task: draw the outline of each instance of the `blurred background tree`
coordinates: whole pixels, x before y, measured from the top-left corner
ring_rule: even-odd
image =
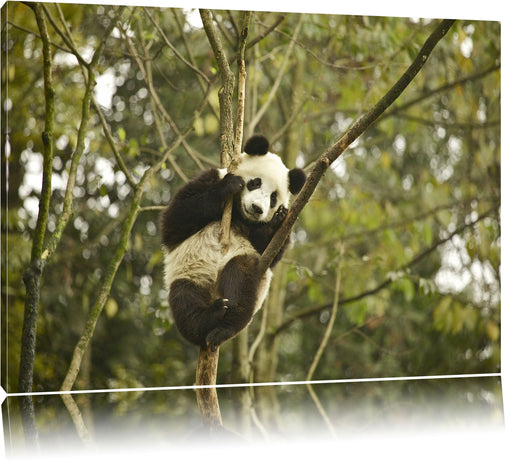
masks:
[[[436,49],[423,69],[396,103],[328,171],[293,229],[294,244],[276,270],[268,302],[250,326],[243,342],[247,342],[251,381],[268,382],[305,379],[330,319],[336,282],[339,277],[339,309],[326,347],[312,378],[326,379],[500,372],[500,23],[458,20]],[[108,28],[113,26],[94,71],[96,86],[73,190],[73,214],[43,275],[34,370],[34,391],[59,390],[65,377],[74,351],[118,247],[124,250],[74,387],[88,389],[189,385],[194,382],[198,349],[184,342],[174,328],[163,284],[158,215],[175,190],[205,167],[219,165],[218,70],[196,10],[88,5],[45,5],[52,48],[56,105],[51,204],[46,233],[50,237],[58,224],[82,115],[85,68],[76,55],[89,62]],[[247,53],[246,138],[254,131],[266,134],[287,164],[306,168],[390,88],[411,62],[436,22],[420,19],[255,12],[251,20]],[[16,392],[25,294],[22,278],[29,262],[41,188],[44,107],[42,50],[34,15],[25,4],[10,1],[3,9],[2,42],[9,59],[2,68],[2,191],[7,191],[2,204],[2,299],[8,335],[3,340],[2,387]],[[214,17],[228,56],[236,57],[240,12],[216,11]],[[260,387],[252,397],[264,426],[279,425],[279,401],[272,388]],[[239,366],[228,342],[221,350],[217,383],[231,383]],[[116,395],[108,404],[119,414],[149,403],[136,394]],[[142,177],[146,181],[126,245],[123,249],[122,232]],[[150,401],[155,410],[165,406],[165,398],[155,394]],[[88,400],[84,397],[81,403],[87,421]]]

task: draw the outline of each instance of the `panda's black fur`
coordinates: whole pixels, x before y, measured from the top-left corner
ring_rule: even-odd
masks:
[[[272,274],[269,268],[261,280],[256,278],[256,269],[261,255],[286,217],[290,193],[297,194],[303,186],[306,176],[300,168],[288,170],[275,154],[268,152],[269,142],[264,136],[256,135],[247,140],[241,162],[233,175],[224,169],[209,169],[187,183],[176,192],[161,216],[161,230],[165,261],[165,272],[166,284],[169,291],[169,301],[176,327],[182,336],[192,343],[213,350],[247,326],[256,310],[260,307],[267,294]],[[229,246],[227,253],[222,252],[219,236],[220,222],[226,201],[230,196],[234,197]],[[271,264],[272,268],[282,257],[286,244]]]

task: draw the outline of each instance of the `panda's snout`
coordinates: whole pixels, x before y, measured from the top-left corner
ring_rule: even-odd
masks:
[[[252,204],[252,210],[254,214],[259,215],[263,214],[263,211],[261,207],[256,204]]]

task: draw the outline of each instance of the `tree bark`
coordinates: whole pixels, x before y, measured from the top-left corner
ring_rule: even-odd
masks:
[[[222,419],[217,394],[215,387],[217,375],[217,370],[219,354],[219,347],[215,352],[211,352],[208,348],[200,348],[199,352],[198,365],[196,371],[196,397],[203,424],[207,428],[212,432],[222,427]]]
[[[53,136],[55,91],[53,87],[52,60],[50,40],[41,3],[27,5],[34,11],[40,33],[43,47],[45,113],[44,130],[42,134],[43,148],[43,175],[38,216],[34,233],[30,265],[23,277],[27,295],[26,299],[22,332],[18,388],[19,393],[31,393],[33,386],[33,376],[36,348],[37,322],[40,298],[40,282],[44,266],[42,256],[51,196],[51,184],[53,153]],[[33,398],[29,395],[20,397],[20,411],[24,433],[27,445],[35,449],[39,449],[39,443]]]
[[[232,367],[232,379],[233,383],[250,383],[250,377],[249,351],[248,340],[248,329],[243,329],[232,341],[233,352]],[[250,387],[237,387],[232,390],[233,399],[237,413],[237,426],[238,432],[248,438],[250,438],[252,429],[251,424],[251,411],[253,404]]]
[[[228,169],[229,173],[234,171],[240,160],[243,134],[246,72],[245,67],[245,54],[250,16],[251,12],[244,12],[238,50],[238,105],[235,130],[233,123],[232,110],[232,97],[234,90],[234,76],[231,70],[221,42],[213,24],[211,11],[199,10],[204,28],[219,67],[222,85],[219,91],[220,115],[220,126],[221,166]],[[219,349],[214,352],[201,348],[199,354],[196,376],[196,391],[198,404],[204,425],[208,426],[211,430],[222,426],[222,422],[217,394],[215,389]],[[221,232],[219,238],[225,251],[229,243],[229,232],[233,202],[231,197],[225,206],[221,224]],[[234,349],[240,354],[247,350],[247,338],[243,336],[234,340]],[[241,401],[247,408],[247,397],[250,405],[250,396],[246,395]],[[244,362],[244,358],[240,358],[240,366]],[[242,343],[245,338],[245,350]]]

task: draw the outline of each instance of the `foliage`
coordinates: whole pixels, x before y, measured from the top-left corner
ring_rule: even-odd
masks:
[[[294,243],[282,264],[284,275],[273,282],[278,305],[269,306],[264,338],[256,351],[252,377],[257,381],[304,380],[330,318],[338,267],[341,272],[340,310],[313,378],[322,379],[500,372],[500,25],[494,22],[460,21],[449,31],[404,95],[329,168],[293,230]],[[58,390],[118,245],[142,176],[167,155],[167,160],[147,181],[129,238],[75,386],[84,389],[193,384],[198,350],[182,341],[174,328],[163,287],[158,212],[182,183],[209,165],[219,165],[219,77],[215,58],[193,10],[63,4],[46,8],[53,49],[55,100],[54,157],[47,239],[54,233],[60,217],[82,110],[85,72],[60,32],[68,30],[77,51],[87,62],[114,18],[120,15],[95,69],[95,98],[101,113],[93,106],[86,126],[85,146],[73,188],[73,214],[43,275],[33,390]],[[249,29],[247,60],[246,136],[265,101],[271,102],[254,129],[267,135],[289,165],[309,166],[394,84],[410,63],[436,23],[425,19],[279,14],[254,12]],[[2,146],[8,146],[9,191],[2,210],[2,233],[7,233],[8,262],[2,262],[2,299],[8,301],[8,369],[2,387],[16,391],[24,297],[22,275],[28,265],[41,188],[44,108],[42,52],[34,16],[25,4],[10,1],[2,39],[8,51],[8,65],[2,67],[2,84],[7,90],[2,119]],[[235,58],[240,13],[217,11],[215,17],[228,57]],[[233,372],[232,353],[227,343],[220,355],[218,382],[230,383]],[[118,396],[112,405],[125,414],[142,397]],[[263,318],[259,313],[249,328],[249,342],[255,341]],[[275,369],[262,372],[271,357]],[[191,124],[194,129],[181,138]]]

